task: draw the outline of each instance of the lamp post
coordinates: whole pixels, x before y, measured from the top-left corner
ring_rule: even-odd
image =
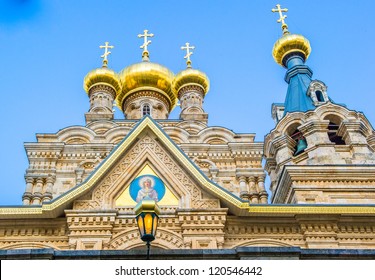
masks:
[[[135,206],[134,210],[136,215],[136,219],[141,238],[146,243],[147,247],[147,260],[149,260],[150,254],[150,243],[155,239],[158,222],[159,217],[160,213],[160,209],[156,202],[152,199],[147,196]]]

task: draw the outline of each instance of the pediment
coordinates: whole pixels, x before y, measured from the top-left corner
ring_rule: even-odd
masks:
[[[237,214],[247,212],[249,204],[208,179],[201,171],[183,152],[151,117],[146,116],[138,123],[110,154],[92,173],[86,180],[61,196],[34,209],[22,211],[36,217],[41,214],[46,217],[56,217],[62,215],[65,209],[108,209],[122,208],[125,212],[133,209],[134,205],[116,205],[116,201],[131,183],[142,171],[147,165],[153,170],[157,177],[161,179],[177,199],[179,204],[167,205],[171,209],[196,209],[229,208],[232,212]],[[20,210],[18,215],[22,215]]]
[[[159,197],[158,204],[164,212],[172,211],[178,209],[201,209],[220,208],[220,200],[216,197],[200,186],[199,182],[181,166],[175,154],[165,148],[162,141],[150,129],[145,129],[136,139],[129,148],[117,160],[107,171],[103,177],[91,190],[83,199],[79,199],[74,202],[74,209],[117,209],[123,212],[133,212],[134,207],[138,201],[134,195],[131,195],[131,183],[141,177],[153,177],[160,181],[164,188],[165,192],[162,197]],[[141,191],[140,186],[137,191]]]

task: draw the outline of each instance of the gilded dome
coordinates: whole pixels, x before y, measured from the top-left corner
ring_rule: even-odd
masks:
[[[311,48],[310,43],[304,36],[296,34],[286,34],[276,41],[273,48],[273,56],[275,61],[282,66],[286,67],[286,60],[290,54],[294,53],[298,53],[306,60],[311,52]]]
[[[98,68],[91,71],[85,76],[83,85],[86,92],[89,93],[90,88],[95,85],[101,84],[103,85],[107,85],[111,87],[115,90],[117,96],[121,89],[121,85],[120,80],[118,76],[114,71],[109,69],[105,67],[101,67],[103,68]]]
[[[198,70],[190,68],[188,68],[178,73],[173,81],[173,90],[177,96],[179,91],[183,86],[190,85],[197,85],[201,87],[204,91],[204,95],[205,94],[209,91],[209,80],[205,73],[202,72]]]
[[[117,96],[116,100],[118,107],[122,109],[122,105],[125,99],[133,93],[140,90],[152,90],[156,91],[166,97],[169,103],[170,107],[170,111],[174,108],[177,103],[177,96],[173,93],[172,88],[172,82],[174,78],[174,74],[167,68],[159,64],[153,63],[148,61],[144,61],[125,68],[119,73],[120,79],[122,86],[122,90]]]

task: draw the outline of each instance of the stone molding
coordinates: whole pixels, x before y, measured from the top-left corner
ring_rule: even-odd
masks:
[[[141,90],[143,91],[138,91],[133,93],[126,98],[122,105],[122,108],[125,113],[126,109],[129,105],[131,103],[137,99],[147,97],[155,98],[163,103],[168,112],[170,112],[170,108],[171,109],[169,101],[162,94],[155,91],[149,90]]]
[[[228,209],[214,209],[210,210],[181,210],[172,215],[161,215],[156,240],[152,243],[157,247],[168,249],[231,248],[246,246],[259,246],[317,248],[322,249],[333,248],[358,248],[359,244],[361,248],[375,249],[375,222],[369,217],[361,217],[350,215],[327,214],[323,215],[300,214],[294,215],[275,215],[246,217],[228,216]],[[80,211],[68,210],[65,218],[54,219],[50,221],[33,221],[29,220],[14,226],[13,221],[1,221],[0,238],[0,250],[23,248],[53,248],[57,250],[75,249],[90,250],[97,248],[107,250],[127,250],[145,246],[139,237],[139,233],[133,215],[122,216],[116,211],[99,212],[93,211]],[[354,216],[357,222],[352,224]]]
[[[273,196],[273,203],[290,203],[294,192],[300,188],[312,198],[317,197],[321,199],[325,196],[327,200],[326,203],[329,203],[329,197],[323,193],[328,192],[333,192],[341,193],[342,197],[350,198],[349,193],[353,194],[361,190],[361,193],[373,196],[373,203],[375,203],[375,165],[360,166],[358,165],[336,165],[312,166],[290,165],[284,167]],[[299,202],[295,201],[292,203],[304,203],[301,201]],[[371,196],[369,198],[371,201]]]
[[[92,86],[89,91],[89,95],[91,98],[91,94],[92,95],[99,92],[100,93],[107,93],[111,95],[113,101],[116,97],[116,92],[113,87],[103,84],[98,84],[93,86]]]

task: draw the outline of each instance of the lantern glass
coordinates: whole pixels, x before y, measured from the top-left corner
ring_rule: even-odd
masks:
[[[141,239],[144,241],[148,241],[150,242],[154,240],[155,239],[156,231],[158,220],[158,216],[154,213],[141,213],[136,217]]]
[[[146,213],[146,215],[144,217],[145,230],[145,234],[153,234],[153,215],[150,213]]]
[[[136,218],[137,225],[139,229],[141,239],[149,244],[151,242],[155,239],[156,232],[158,221],[158,214],[160,210],[158,206],[154,200],[143,200],[137,204],[135,211],[137,215]]]
[[[142,215],[139,215],[137,218],[138,227],[140,232],[141,237],[145,234],[144,229],[144,224]]]
[[[156,236],[156,232],[158,223],[158,216],[156,215],[154,215],[153,220],[153,236]]]

